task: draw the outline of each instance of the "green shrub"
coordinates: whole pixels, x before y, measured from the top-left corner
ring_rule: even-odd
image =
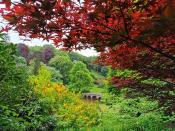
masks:
[[[0,104],[7,104],[12,106],[23,101],[23,100],[27,94],[28,88],[27,79],[28,77],[25,68],[22,66],[17,64],[15,60],[16,48],[16,46],[11,44],[6,44],[0,43],[0,82]]]
[[[103,111],[101,116],[102,122],[102,124],[101,125],[91,129],[93,131],[93,130],[96,131],[100,130],[105,131],[107,130],[112,131],[159,131],[167,129],[165,120],[164,119],[165,114],[162,113],[164,112],[159,111],[158,107],[158,103],[153,101],[150,101],[145,98],[132,99],[128,99],[121,97],[114,97],[116,98],[111,97],[111,101],[112,103],[108,108]]]
[[[144,84],[152,85],[156,86],[163,87],[167,85],[168,85],[168,83],[164,81],[162,81],[158,79],[150,79],[152,78],[144,80],[141,82]]]

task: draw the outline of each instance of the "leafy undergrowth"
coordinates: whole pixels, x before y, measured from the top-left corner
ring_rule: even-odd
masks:
[[[103,88],[93,87],[91,91],[102,94],[102,99],[99,104],[99,106],[101,113],[101,123],[99,126],[93,127],[89,130],[96,131],[146,131],[164,131],[168,130],[169,131],[174,130],[167,126],[169,122],[175,120],[175,115],[169,116],[167,116],[159,109],[158,104],[156,101],[151,101],[148,99],[143,97],[137,98],[124,98],[126,97],[122,93],[116,96],[116,95],[109,94],[107,89]]]

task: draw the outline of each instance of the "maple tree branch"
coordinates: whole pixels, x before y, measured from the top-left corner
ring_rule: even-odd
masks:
[[[158,53],[165,57],[170,59],[174,61],[175,61],[175,57],[174,56],[164,52],[162,50],[158,49],[157,49],[146,43],[145,42],[136,40],[129,37],[124,36],[120,35],[122,37],[137,43],[142,45],[152,50],[153,51]]]
[[[135,42],[144,46],[155,52],[156,52],[169,59],[175,61],[175,57],[174,56],[164,52],[162,50],[158,49],[155,48],[150,45],[152,44],[148,44],[142,41],[139,41],[126,36],[121,34],[118,35],[120,36],[131,41]],[[103,26],[109,29],[118,33],[120,33],[118,31],[103,24],[100,24]]]
[[[129,36],[129,32],[127,24],[125,17],[125,16],[122,9],[121,10],[121,5],[120,7],[120,11],[121,15],[123,18],[123,22],[124,26],[127,36]]]

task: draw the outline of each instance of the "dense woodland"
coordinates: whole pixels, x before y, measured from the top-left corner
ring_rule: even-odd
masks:
[[[0,3],[0,13],[2,17],[0,32],[0,131],[39,131],[79,130],[106,131],[171,131],[175,130],[175,33],[175,2],[172,0],[85,0],[20,0],[16,2],[9,0],[3,0]],[[52,45],[36,46],[30,46],[23,43],[15,44],[10,42],[6,33],[11,30],[18,31],[19,35],[28,38],[39,38],[53,43]],[[72,51],[95,47],[96,51],[100,52],[100,56],[87,57]],[[82,93],[94,93],[102,96],[102,100],[88,100],[83,97]]]

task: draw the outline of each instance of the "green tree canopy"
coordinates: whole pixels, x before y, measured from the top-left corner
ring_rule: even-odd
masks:
[[[72,69],[71,69],[69,77],[70,79],[69,85],[70,89],[78,92],[84,92],[88,91],[89,87],[93,85],[93,80],[91,75],[85,64],[80,61],[79,61],[74,64]]]
[[[50,60],[49,65],[60,71],[61,75],[63,76],[62,79],[64,84],[67,84],[69,80],[68,77],[70,71],[72,67],[72,62],[69,57],[60,56],[56,56]]]

